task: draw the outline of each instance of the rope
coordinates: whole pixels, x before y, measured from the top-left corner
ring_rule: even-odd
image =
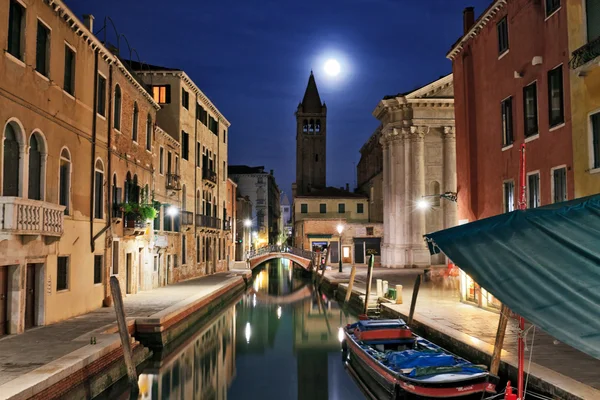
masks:
[[[530,374],[530,370],[532,359],[534,343],[535,338],[535,325],[532,325],[528,330],[532,327],[534,328],[533,330],[532,337],[531,347],[528,365],[527,376],[525,383],[525,387],[523,397],[525,400],[527,392],[528,381]]]

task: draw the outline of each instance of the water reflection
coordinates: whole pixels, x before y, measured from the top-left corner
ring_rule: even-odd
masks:
[[[344,369],[340,356],[339,327],[356,320],[344,312],[336,303],[315,292],[310,281],[297,275],[286,261],[275,260],[258,269],[252,286],[236,304],[227,309],[178,348],[158,361],[151,362],[140,377],[140,399],[297,399],[301,400],[342,399],[347,400],[364,398]]]

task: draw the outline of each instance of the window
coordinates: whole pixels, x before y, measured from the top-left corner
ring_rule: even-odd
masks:
[[[156,102],[160,104],[166,104],[170,103],[170,85],[157,85],[159,86],[154,86],[152,87],[152,91],[153,97]]]
[[[374,233],[374,227],[366,227],[366,232],[367,236],[372,236]]]
[[[106,79],[102,75],[98,75],[97,109],[97,113],[101,115],[101,116],[105,116],[106,108]]]
[[[134,102],[133,114],[132,129],[132,140],[137,143],[138,141],[138,129],[139,111],[138,107],[137,102]]]
[[[501,102],[501,109],[502,123],[503,147],[511,145],[514,141],[513,128],[512,100],[512,97],[510,97]]]
[[[183,234],[185,235],[182,235],[182,265],[188,264],[187,263],[187,235]]]
[[[16,122],[7,124],[4,132],[3,149],[3,190],[2,192],[3,196],[19,196],[20,189],[19,174],[20,169],[24,167],[21,162],[20,150],[19,150],[21,141],[17,138],[22,136],[18,134],[22,133]]]
[[[115,89],[114,104],[114,120],[113,125],[116,130],[120,131],[121,125],[120,126],[121,120],[121,105],[122,99],[121,90],[119,85],[117,85]],[[134,109],[134,113],[135,115],[135,111]]]
[[[63,89],[68,93],[74,96],[75,82],[75,52],[69,46],[65,44],[65,57],[64,76]]]
[[[103,278],[102,280],[103,272],[102,274],[103,266],[103,256],[101,255],[94,255],[94,284],[98,284],[102,283]]]
[[[59,182],[59,204],[65,206],[64,214],[69,216],[70,212],[70,196],[71,174],[71,159],[69,151],[66,148],[61,151],[60,159]]]
[[[211,116],[209,116],[209,126],[208,126],[210,131],[214,133],[212,134],[218,135],[218,121]]]
[[[508,25],[506,16],[499,21],[497,25],[498,43],[498,52],[500,55],[506,52],[509,48]]]
[[[357,203],[357,213],[360,214],[364,213],[364,204],[362,203]]]
[[[590,116],[591,128],[592,150],[592,169],[600,168],[600,113],[596,113]]]
[[[164,148],[162,147],[160,147],[159,152],[159,174],[163,175],[164,173]]]
[[[301,213],[303,214],[307,214],[308,212],[308,204],[303,203],[302,205],[301,203]]]
[[[327,208],[326,204],[320,204],[320,213],[323,214],[327,212]]]
[[[158,272],[159,266],[159,255],[154,255],[153,260],[153,272]]]
[[[223,130],[223,143],[224,143],[228,142],[226,141],[227,131],[225,130]]]
[[[104,201],[103,197],[104,169],[103,165],[100,159],[97,159],[95,166],[95,171],[94,194],[94,218],[101,219],[103,218],[103,209]]]
[[[562,65],[548,72],[548,97],[549,125],[552,127],[564,123],[563,86]]]
[[[197,142],[196,147],[196,166],[199,167],[201,166],[202,151],[201,150],[201,143],[199,142]]]
[[[538,133],[537,99],[537,86],[535,82],[523,88],[524,107],[525,137],[529,137],[534,135]]]
[[[600,36],[600,5],[597,0],[586,0],[585,7],[585,11],[587,23],[587,35],[588,43],[592,42]]]
[[[528,208],[536,208],[540,206],[540,188],[539,186],[540,182],[540,178],[539,173],[536,173],[528,175],[527,187],[528,191]]]
[[[315,162],[318,162],[319,161],[318,154],[315,154]]]
[[[146,134],[146,150],[151,151],[152,147],[152,131],[153,127],[151,115],[149,113],[147,117]]]
[[[560,0],[545,0],[546,8],[546,16],[550,16],[553,13],[560,8]]]
[[[344,203],[340,203],[339,205],[338,203],[338,213],[342,214],[345,213],[345,205]]]
[[[50,31],[47,26],[38,20],[37,27],[36,54],[36,71],[45,76],[48,77],[49,73],[49,64],[50,42]]]
[[[57,283],[56,290],[58,291],[67,290],[69,286],[68,285],[68,272],[69,256],[58,256],[57,259]]]
[[[111,275],[118,275],[119,271],[119,241],[113,241],[112,244],[112,268]]]
[[[182,105],[185,109],[189,109],[189,94],[186,90],[182,88]]]
[[[206,126],[208,125],[208,114],[206,110],[199,104],[197,104],[197,108],[196,115],[197,119],[200,121]]]
[[[189,134],[184,131],[182,131],[182,141],[181,145],[182,153],[182,158],[186,160],[190,159],[189,158]]]
[[[554,203],[562,202],[567,200],[567,192],[566,171],[566,167],[562,167],[553,170],[553,197]]]
[[[200,263],[201,261],[200,244],[200,236],[197,236],[196,239],[196,263]]]
[[[42,182],[42,148],[41,139],[39,133],[35,132],[30,136],[29,147],[29,166],[28,199],[41,200],[42,198],[42,190],[41,186]]]
[[[10,1],[9,18],[8,41],[8,52],[12,55],[20,60],[23,60],[24,40],[25,8],[20,3],[15,0]]]
[[[514,211],[515,207],[514,200],[514,182],[512,181],[506,181],[508,182],[504,182],[503,186],[504,208],[504,213]]]

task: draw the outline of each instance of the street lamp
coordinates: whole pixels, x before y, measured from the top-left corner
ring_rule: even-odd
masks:
[[[167,215],[171,216],[175,216],[177,215],[179,211],[177,207],[173,206],[171,206],[167,208]]]
[[[429,195],[421,196],[421,199],[418,200],[416,205],[418,209],[425,210],[430,208],[431,204],[428,199],[429,198],[433,197],[437,197],[445,199],[453,202],[457,202],[457,193],[455,192],[446,192],[441,194]]]
[[[340,237],[339,240],[339,251],[338,255],[339,259],[339,271],[340,273],[343,272],[342,265],[342,256],[341,249],[342,233],[344,228],[342,224],[338,224],[337,227],[337,232],[338,232]]]
[[[244,220],[244,226],[248,228],[249,227],[251,227],[252,223],[253,222],[249,219],[245,219],[247,220]]]

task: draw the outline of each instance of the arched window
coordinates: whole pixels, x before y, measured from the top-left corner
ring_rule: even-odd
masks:
[[[29,145],[29,163],[28,170],[29,168],[28,195],[28,199],[38,200],[42,200],[42,151],[41,153],[42,143],[36,131],[30,136]]]
[[[121,90],[119,85],[116,85],[115,91],[114,102],[114,121],[113,125],[116,130],[120,131],[121,127],[121,113],[122,97]]]
[[[309,132],[314,132],[315,126],[314,128],[315,123],[314,125],[314,121],[312,118],[309,123]]]
[[[138,123],[139,111],[138,106],[136,101],[134,104],[133,112],[132,133],[132,139],[134,142],[138,142]]]
[[[321,124],[320,119],[317,119],[316,122],[316,132],[320,132],[321,128]]]
[[[105,216],[103,214],[104,208],[104,166],[101,160],[97,158],[95,165],[94,193],[94,218],[101,219]]]
[[[303,132],[307,132],[308,130],[308,121],[305,119],[303,122]]]
[[[433,206],[440,206],[440,185],[437,181],[434,181],[430,183],[430,192],[433,196],[434,195],[432,203]]]
[[[186,211],[187,209],[186,205],[187,207],[186,194],[187,196],[186,189],[186,185],[184,184],[182,188],[182,211]]]
[[[125,197],[124,202],[127,203],[131,201],[132,201],[131,192],[132,182],[131,173],[127,171],[126,178],[124,185],[124,189]]]
[[[201,194],[199,190],[198,190],[196,194],[196,198],[195,211],[196,214],[201,214],[202,212],[200,206],[201,208]]]
[[[151,143],[152,137],[152,127],[153,129],[152,123],[152,119],[150,114],[149,113],[147,118],[146,135],[146,149],[151,152],[152,145],[152,141]]]
[[[71,158],[69,150],[67,148],[63,148],[60,155],[59,180],[59,204],[65,206],[64,215],[70,215],[70,199],[71,177]]]
[[[138,183],[138,179],[137,174],[134,174],[133,181],[131,187],[131,201],[135,203],[139,203],[139,199],[140,189]]]

